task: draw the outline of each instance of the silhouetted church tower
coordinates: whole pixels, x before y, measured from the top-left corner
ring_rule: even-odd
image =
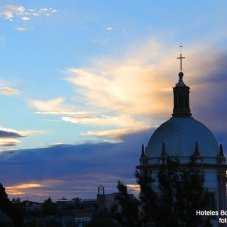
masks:
[[[203,124],[192,117],[190,106],[190,100],[189,95],[190,91],[190,87],[185,84],[183,80],[184,75],[182,71],[182,54],[180,54],[180,68],[179,79],[173,90],[174,103],[172,117],[157,128],[151,137],[145,149],[142,144],[142,148],[139,167],[147,168],[156,173],[162,164],[163,157],[167,156],[172,157],[178,156],[180,163],[184,164],[190,162],[192,156],[195,158],[197,166],[204,171],[205,182],[204,184],[206,188],[214,193],[217,204],[216,203],[217,210],[225,210],[226,174],[227,167],[222,145],[219,146],[215,138],[209,129]]]
[[[101,185],[98,187],[97,202],[98,210],[104,210],[106,206],[105,203],[105,189],[103,185]]]

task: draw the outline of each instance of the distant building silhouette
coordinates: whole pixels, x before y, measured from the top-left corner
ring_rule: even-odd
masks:
[[[105,189],[103,185],[101,185],[98,187],[97,202],[97,207],[98,211],[111,211],[114,207],[115,209],[115,210],[119,211],[119,204],[118,197],[119,193],[118,192],[107,194],[105,194]],[[131,196],[133,196],[132,193]]]

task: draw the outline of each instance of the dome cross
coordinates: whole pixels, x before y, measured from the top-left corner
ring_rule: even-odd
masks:
[[[180,70],[182,73],[182,64],[183,66],[182,60],[186,58],[182,56],[182,47],[184,46],[180,46],[181,50],[180,56],[176,58],[180,60]]]

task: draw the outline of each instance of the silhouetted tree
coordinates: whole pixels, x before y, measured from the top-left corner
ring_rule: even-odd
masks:
[[[126,185],[119,181],[117,186],[118,190],[118,194],[117,199],[119,203],[120,207],[120,214],[118,218],[119,221],[122,226],[125,226],[136,227],[140,226],[139,222],[138,211],[138,200],[132,195],[128,194],[127,187]]]
[[[97,213],[93,216],[93,217],[91,221],[85,226],[88,227],[121,227],[116,220],[114,215],[112,215],[114,214],[107,211],[102,211]]]
[[[75,208],[78,209],[82,209],[83,207],[81,200],[79,197],[75,197],[77,198],[73,199],[75,203]]]
[[[206,226],[211,225],[210,221],[208,217],[207,218],[195,215],[196,210],[215,210],[215,202],[214,193],[210,192],[207,188],[204,187],[205,180],[203,171],[196,164],[192,158],[191,164],[190,162],[186,167],[187,168],[182,168],[181,172],[182,172],[179,186],[177,187],[176,198],[176,206],[178,210],[177,214],[182,223],[186,223],[186,227],[195,227],[199,225]]]
[[[46,221],[45,219],[45,225],[48,227],[62,227],[61,223],[56,219],[58,218],[52,217],[50,219],[49,217]]]
[[[23,214],[21,208],[18,204],[14,204],[10,201],[6,192],[5,189],[1,183],[0,184],[0,210],[7,214],[12,220],[14,226],[17,227],[22,227],[23,225]]]
[[[158,195],[158,218],[156,219],[156,223],[160,226],[167,226],[171,224],[171,225],[176,227],[179,226],[179,222],[178,209],[177,204],[181,204],[177,202],[178,194],[179,190],[184,190],[182,183],[183,178],[182,177],[182,169],[180,168],[179,161],[176,159],[172,159],[168,158],[166,161],[166,164],[162,164],[159,171],[158,172],[158,184],[159,188]]]
[[[43,213],[45,216],[52,215],[56,215],[57,211],[57,207],[55,203],[52,201],[50,197],[48,199],[43,202],[43,206],[42,207]]]
[[[137,182],[140,186],[140,195],[139,195],[141,211],[139,215],[141,220],[142,226],[148,226],[157,221],[155,221],[158,217],[158,215],[157,211],[158,207],[157,200],[157,195],[155,191],[153,189],[153,184],[151,184],[155,181],[152,179],[151,172],[146,168],[140,168],[142,169],[137,169],[135,174],[137,181]]]
[[[9,214],[12,207],[12,205],[5,190],[5,189],[1,183],[0,184],[0,209],[4,212],[8,214],[8,212]]]
[[[0,219],[0,226],[3,227],[14,227],[13,223],[11,219],[7,217],[3,217],[1,214]]]
[[[183,226],[187,227],[208,226],[211,224],[209,219],[201,216],[196,216],[196,210],[201,210],[212,209],[215,203],[213,194],[204,187],[204,174],[200,169],[193,161],[187,165],[182,166],[177,158],[167,158],[165,163],[161,165],[156,177],[157,181],[155,183],[158,188],[155,193],[152,187],[154,186],[154,181],[149,170],[144,167],[136,171],[137,181],[141,188],[140,198],[142,211],[141,220],[144,226],[151,226],[153,225],[159,227],[172,226],[177,227]]]

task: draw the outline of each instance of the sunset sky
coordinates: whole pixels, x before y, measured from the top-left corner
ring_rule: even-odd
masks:
[[[12,197],[42,201],[50,195],[54,200],[64,196],[68,198],[78,197],[87,198],[95,198],[98,186],[103,183],[107,193],[115,192],[118,179],[128,184],[131,189],[135,191],[134,171],[139,159],[142,142],[146,145],[154,130],[163,122],[171,117],[172,109],[172,88],[178,80],[179,64],[178,58],[180,51],[179,46],[183,44],[183,54],[186,58],[183,63],[184,82],[191,87],[191,109],[194,117],[207,125],[220,143],[227,147],[227,108],[226,104],[227,94],[227,1],[197,0],[174,1],[134,0],[71,0],[7,1],[1,0],[0,7],[0,101],[1,106],[0,123],[0,181],[7,189],[8,194]]]

